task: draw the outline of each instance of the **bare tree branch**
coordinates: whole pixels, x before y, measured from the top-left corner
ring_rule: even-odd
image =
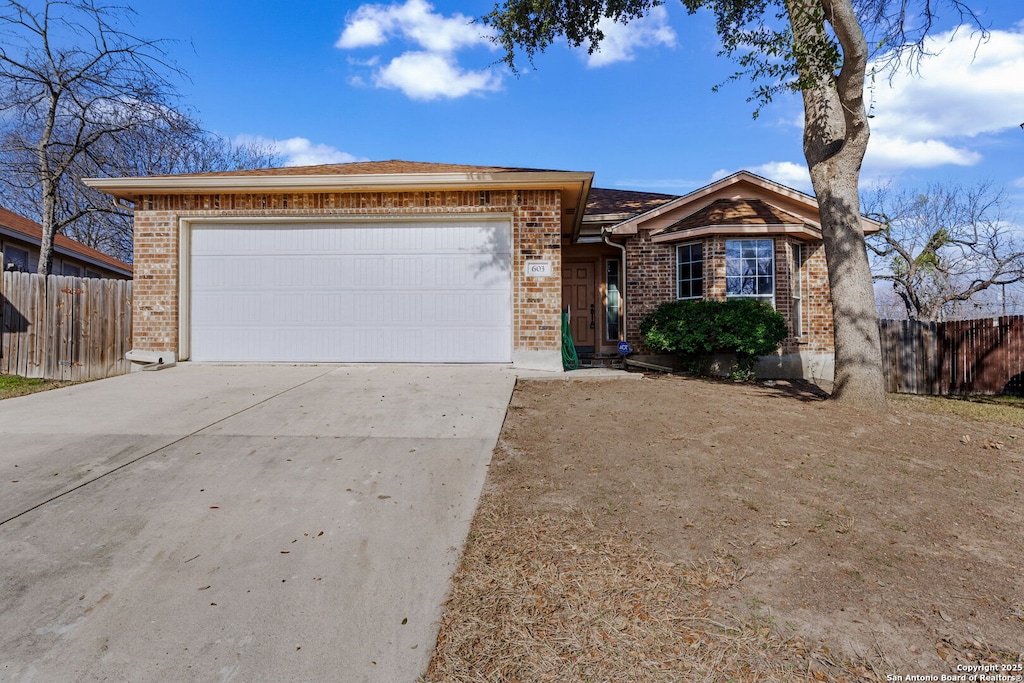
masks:
[[[1016,234],[1014,225],[1004,219],[1005,194],[987,182],[971,187],[952,185],[931,185],[923,193],[907,189],[896,190],[889,186],[878,188],[866,196],[865,201],[884,220],[885,228],[867,241],[873,255],[873,275],[876,280],[892,282],[894,289],[907,305],[908,318],[924,320],[956,316],[956,304],[974,301],[979,294],[995,286],[1011,285],[1024,281],[1024,245]]]
[[[164,41],[141,38],[119,28],[119,22],[135,14],[131,8],[89,0],[48,0],[30,4],[16,0],[0,0],[0,112],[6,114],[0,118],[0,202],[43,225],[43,239],[38,270],[45,273],[51,268],[53,236],[62,232],[124,260],[131,260],[132,238],[130,211],[110,205],[108,197],[80,184],[81,177],[208,171],[281,163],[272,151],[241,148],[202,129],[193,117],[181,110],[172,80],[185,76],[168,58]]]

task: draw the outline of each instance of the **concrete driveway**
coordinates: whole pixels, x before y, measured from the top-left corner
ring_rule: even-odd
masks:
[[[0,402],[0,681],[375,681],[412,683],[424,671],[435,640],[440,608],[466,536],[515,380],[507,369],[483,366],[224,366],[188,364],[164,371],[131,375]]]

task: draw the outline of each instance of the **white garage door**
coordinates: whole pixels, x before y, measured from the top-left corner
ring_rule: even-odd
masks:
[[[207,361],[391,362],[511,362],[511,229],[508,221],[469,222],[320,223],[193,225],[191,233],[191,359]]]

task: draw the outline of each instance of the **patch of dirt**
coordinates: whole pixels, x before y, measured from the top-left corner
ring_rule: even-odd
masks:
[[[1024,411],[1017,425],[991,423],[929,411],[924,403],[893,401],[888,415],[842,411],[809,385],[779,382],[773,386],[729,383],[673,376],[648,376],[641,380],[523,381],[516,388],[426,680],[886,680],[886,675],[949,675],[986,662],[1012,668],[1024,661]]]

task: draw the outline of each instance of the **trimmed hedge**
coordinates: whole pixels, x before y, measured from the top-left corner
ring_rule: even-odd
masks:
[[[713,353],[735,353],[741,367],[746,370],[752,368],[757,356],[769,355],[777,351],[788,332],[784,318],[767,303],[754,299],[730,299],[725,301],[709,300],[682,300],[663,303],[643,319],[639,328],[646,344],[652,351],[691,358]]]

